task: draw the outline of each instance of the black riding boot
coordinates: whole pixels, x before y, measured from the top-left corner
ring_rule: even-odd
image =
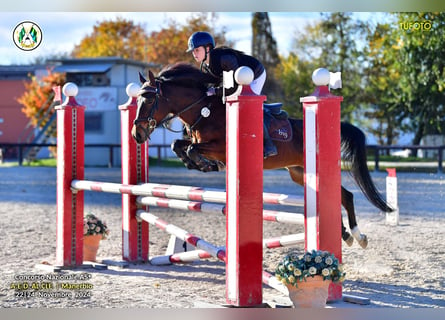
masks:
[[[269,135],[268,130],[265,124],[263,124],[263,157],[266,158],[268,157],[277,155],[277,149],[275,145],[273,143]]]

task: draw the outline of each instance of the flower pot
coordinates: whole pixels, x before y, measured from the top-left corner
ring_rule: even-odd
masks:
[[[307,281],[298,282],[298,287],[290,285],[286,285],[289,291],[289,297],[293,303],[296,308],[304,307],[308,308],[321,308],[325,307],[328,296],[329,290],[330,280],[324,281],[322,276],[314,276],[313,278],[308,276]]]
[[[85,235],[83,239],[83,261],[96,261],[96,257],[100,242],[102,238],[102,235]]]

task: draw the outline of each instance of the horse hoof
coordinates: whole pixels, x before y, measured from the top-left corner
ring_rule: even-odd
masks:
[[[348,246],[352,246],[352,245],[354,241],[354,239],[350,234],[346,240],[344,240],[345,242]]]
[[[218,161],[216,162],[218,170],[216,171],[224,171],[226,170],[226,166],[222,161]]]
[[[362,234],[361,235],[360,240],[358,241],[360,245],[363,249],[367,249],[366,248],[368,244],[368,239],[366,235]]]

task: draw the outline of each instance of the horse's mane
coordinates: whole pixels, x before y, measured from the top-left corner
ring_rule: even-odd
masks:
[[[184,86],[191,87],[206,87],[210,84],[214,84],[218,82],[216,78],[209,74],[201,72],[198,68],[191,64],[183,62],[179,62],[171,65],[169,65],[161,70],[157,78],[164,82],[170,82],[179,84]]]

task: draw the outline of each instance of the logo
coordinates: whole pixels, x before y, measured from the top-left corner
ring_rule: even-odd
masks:
[[[20,49],[26,51],[30,51],[35,49],[41,44],[42,40],[42,32],[40,28],[36,23],[29,21],[23,21],[17,25],[14,29],[13,34],[13,40],[16,46]]]
[[[400,29],[407,31],[430,31],[432,27],[432,22],[428,20],[424,21],[406,22],[401,22],[399,23]]]

